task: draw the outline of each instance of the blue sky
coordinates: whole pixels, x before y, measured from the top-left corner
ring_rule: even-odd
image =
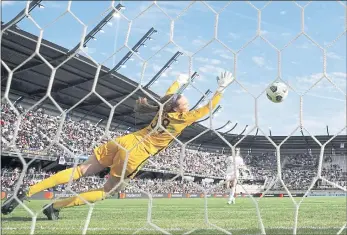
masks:
[[[127,8],[121,12],[124,16],[116,17],[103,29],[104,33],[97,33],[97,41],[91,40],[88,44],[87,53],[98,62],[110,67],[121,59],[128,51],[124,46],[130,20],[131,24],[128,46],[132,47],[152,26],[159,32],[152,36],[154,40],[146,42],[146,47],[141,47],[139,57],[134,56],[119,72],[136,81],[140,82],[143,62],[148,61],[142,84],[146,84],[174,54],[178,50],[185,53],[151,88],[159,94],[163,94],[166,89],[176,78],[179,73],[189,73],[189,61],[187,55],[192,57],[192,72],[197,71],[200,75],[193,87],[189,87],[184,94],[189,98],[191,105],[195,104],[207,89],[214,91],[217,87],[215,78],[223,69],[235,71],[238,83],[233,83],[225,93],[221,104],[223,109],[212,121],[217,129],[229,120],[239,124],[232,133],[240,133],[247,124],[251,127],[255,125],[255,97],[259,97],[257,101],[258,125],[267,135],[270,126],[273,135],[288,135],[299,125],[300,109],[300,94],[304,94],[302,119],[304,127],[313,135],[326,134],[325,125],[329,126],[330,134],[334,135],[346,125],[346,34],[337,39],[346,29],[346,3],[332,2],[312,2],[305,7],[304,22],[305,33],[327,51],[327,75],[340,90],[324,79],[310,89],[323,75],[323,52],[304,35],[292,41],[301,31],[301,7],[309,2],[274,2],[269,3],[258,1],[251,4],[239,1],[233,2],[218,1],[196,2],[180,1],[164,2],[158,1],[156,5],[149,1],[138,2],[132,1],[121,3]],[[82,26],[67,10],[68,2],[42,1],[45,8],[32,10],[32,17],[44,30],[43,38],[70,49],[74,47],[82,38]],[[88,26],[87,32],[94,27],[110,10],[111,2],[76,1],[71,3],[71,12]],[[286,100],[279,104],[270,103],[262,91],[279,76],[278,52],[273,47],[281,49],[280,77],[292,87]],[[5,1],[3,5],[3,21],[7,22],[25,6],[25,2]],[[25,19],[17,25],[22,29],[37,35],[39,31],[29,19]],[[244,45],[256,36],[258,24],[258,12],[256,8],[261,9],[261,34],[272,46],[259,37],[242,49]],[[210,8],[218,13],[218,38],[222,43],[216,40],[207,45],[214,37],[216,22],[216,15]],[[170,21],[174,19],[173,38],[174,43],[170,41]],[[236,69],[234,65],[234,56],[231,51],[237,52]],[[294,135],[301,134],[295,131]]]

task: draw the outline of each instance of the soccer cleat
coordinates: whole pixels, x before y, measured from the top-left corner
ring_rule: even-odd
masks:
[[[43,206],[46,207],[43,211],[43,215],[44,214],[47,216],[48,220],[58,220],[59,218],[59,210],[55,209],[54,210],[53,204],[52,204],[47,207],[46,206],[48,205]]]
[[[1,210],[2,214],[6,215],[11,213],[20,203],[17,200],[16,201],[12,195],[10,198],[6,199],[6,200],[3,204],[1,208]],[[20,188],[17,193],[17,198],[22,202],[27,199],[26,192],[22,189]]]
[[[234,198],[230,200],[229,200],[227,204],[232,205],[230,204],[235,204],[235,198]]]

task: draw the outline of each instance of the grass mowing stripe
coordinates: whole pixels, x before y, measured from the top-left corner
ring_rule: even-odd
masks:
[[[142,199],[130,199],[128,200],[107,200],[97,203],[93,211],[87,234],[131,234],[143,226],[147,228],[137,234],[161,234],[146,225],[148,200]],[[153,223],[173,234],[182,234],[193,230],[192,235],[201,234],[221,234],[221,232],[210,228],[204,224],[204,199],[153,199],[152,218]],[[321,198],[306,198],[300,207],[298,222],[298,234],[336,234],[346,222],[346,198],[329,197]],[[208,203],[208,213],[210,222],[236,234],[259,234],[258,223],[254,206],[250,199],[244,198],[237,199],[236,205],[227,205],[225,199],[209,198]],[[294,208],[291,202],[282,198],[264,198],[259,201],[260,211],[267,234],[292,234],[292,227],[294,223]],[[57,221],[49,221],[40,213],[37,218],[35,234],[81,234],[88,212],[87,206],[64,209],[61,213],[61,219]],[[16,235],[29,233],[31,224],[31,216],[22,208],[17,208],[10,216],[2,216],[2,228],[3,234],[12,234]],[[33,200],[25,205],[38,212],[47,201]]]

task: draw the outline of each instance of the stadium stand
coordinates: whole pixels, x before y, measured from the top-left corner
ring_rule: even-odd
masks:
[[[30,168],[25,177],[25,184],[29,185],[72,163],[71,157],[55,145],[51,146],[49,140],[55,137],[62,116],[51,105],[44,103],[29,111],[20,122],[15,148],[9,144],[13,139],[15,128],[19,119],[14,111],[8,104],[2,102],[1,109],[2,157],[3,167],[1,175],[2,190],[12,190],[21,169],[15,150],[20,151],[26,160],[38,159],[32,163],[36,169]],[[164,183],[166,176],[178,171],[179,165],[180,149],[173,145],[148,162],[143,169],[142,176],[149,172],[155,173],[155,177],[141,177],[133,181],[127,191],[143,189],[155,190],[158,184],[167,185],[160,190],[167,191],[192,191],[196,185],[202,186],[204,178],[213,179],[213,184],[203,185],[208,188],[223,178],[226,167],[226,158],[230,153],[230,148],[214,134],[208,133],[187,147],[184,168],[186,175],[194,177],[195,184],[189,183],[181,185],[179,181]],[[108,119],[109,111],[95,95],[87,99],[74,108],[66,117],[59,141],[82,160],[87,156],[95,145],[106,140],[100,138],[105,132],[104,121]],[[314,140],[306,139],[301,136],[293,136],[282,145],[281,162],[283,178],[289,189],[307,189],[317,168],[319,149],[309,146],[315,146]],[[92,62],[83,56],[79,56],[67,61],[61,68],[64,76],[56,75],[51,95],[63,109],[69,109],[89,93],[96,69]],[[239,147],[251,174],[244,177],[254,185],[260,185],[263,190],[275,180],[277,164],[273,146],[264,136],[250,136],[244,138]],[[25,113],[27,108],[43,97],[50,73],[44,69],[42,64],[34,58],[24,69],[26,76],[14,76],[11,85],[10,99],[17,102],[16,109],[21,113]],[[18,66],[22,58],[34,52],[36,46],[32,42],[37,40],[36,36],[12,27],[2,39],[2,59],[12,68]],[[341,135],[333,139],[326,148],[326,153],[323,165],[322,175],[342,186],[346,186],[346,136]],[[136,98],[144,94],[137,92],[117,107],[110,130],[111,138],[146,126],[154,116],[148,115],[136,116],[133,112],[133,103]],[[135,82],[105,67],[102,67],[97,89],[113,106],[132,92],[138,86]],[[42,39],[40,52],[49,62],[54,58],[64,58],[69,50]],[[79,181],[74,186],[77,191],[98,186],[104,182],[104,177],[89,177]],[[183,132],[179,139],[184,142],[191,139],[205,130],[204,126],[196,123]],[[234,145],[243,135],[221,133],[227,141]],[[270,136],[276,145],[286,138],[285,136]],[[4,91],[7,77],[6,71],[2,69],[2,89]],[[329,135],[315,137],[323,143],[330,139]],[[316,188],[325,188],[330,186],[317,182]],[[17,159],[16,168],[11,166],[13,159]],[[160,97],[149,90],[147,91],[155,97]],[[60,185],[56,190],[63,190]]]
[[[59,148],[53,146],[48,148],[50,142],[46,140],[47,136],[52,138],[58,127],[57,122],[58,117],[46,114],[43,108],[36,111],[30,111],[20,124],[16,145],[22,153],[29,152],[49,156],[64,156],[64,152]],[[312,179],[315,175],[318,163],[318,156],[307,153],[300,153],[293,155],[282,155],[282,177],[288,188],[297,190],[308,188]],[[79,155],[87,155],[97,143],[105,130],[102,126],[97,126],[89,121],[83,122],[77,122],[69,118],[65,122],[61,137],[63,144],[71,151]],[[218,183],[224,176],[226,170],[227,154],[201,151],[187,148],[184,163],[185,172],[189,175],[216,179],[214,184]],[[260,154],[248,154],[244,156],[245,163],[252,173],[243,178],[254,180],[254,184],[262,182],[264,188],[270,184],[276,173],[276,157],[274,153],[265,152]],[[198,189],[190,182],[183,183],[178,181],[172,181],[163,184],[165,180],[158,178],[153,179],[135,179],[127,189],[137,192],[141,190],[148,190],[153,193],[159,185],[166,185],[160,188],[160,193],[179,192],[190,193]],[[174,173],[179,167],[181,149],[174,145],[163,151],[144,166],[144,171],[156,171],[161,170],[168,173]],[[332,155],[324,159],[322,175],[344,187],[347,175],[346,168],[346,156]],[[15,114],[7,104],[1,104],[1,118],[3,145],[2,149],[11,151],[11,147],[5,144],[11,142],[17,120]],[[11,191],[20,174],[20,167],[14,168],[3,168],[1,178],[2,190]],[[80,180],[73,184],[73,188],[76,192],[83,191],[103,185],[105,178],[97,177],[90,177]],[[51,175],[53,171],[38,170],[32,167],[25,176],[24,184],[28,186]],[[199,181],[197,184],[207,189],[214,185]],[[112,137],[123,135],[125,131],[110,132]],[[213,193],[224,193],[222,187],[213,188]],[[20,105],[16,107],[21,113],[26,110]],[[54,191],[62,191],[65,186],[58,186]],[[329,187],[326,185],[316,185],[317,188]],[[278,189],[282,186],[275,185],[274,189]]]

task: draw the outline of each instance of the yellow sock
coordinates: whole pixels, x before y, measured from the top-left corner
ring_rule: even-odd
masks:
[[[59,172],[44,180],[30,187],[27,196],[30,197],[35,194],[49,188],[51,188],[55,186],[69,182],[71,176],[73,173],[73,180],[79,179],[82,175],[79,166],[77,166],[75,170],[72,168],[67,169]]]
[[[101,200],[103,200],[105,197],[105,193],[103,189],[104,188],[98,189],[93,190],[83,193],[79,194],[80,197],[76,196],[60,200],[52,204],[55,209],[60,209],[69,207],[78,206],[86,204],[85,201],[87,201],[91,203]],[[81,199],[83,198],[84,200]]]

